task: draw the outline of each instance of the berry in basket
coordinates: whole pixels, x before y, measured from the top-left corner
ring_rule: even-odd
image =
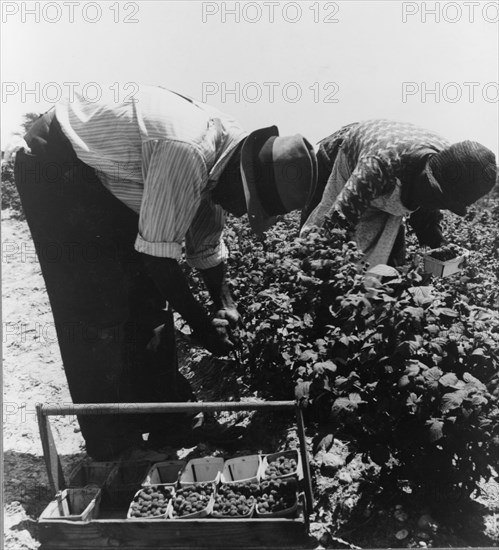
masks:
[[[248,483],[233,483],[221,485],[215,497],[215,501],[213,511],[213,516],[228,516],[232,517],[245,516],[249,516],[256,501],[256,496],[259,491],[258,483]]]
[[[433,258],[442,261],[447,261],[455,258],[462,255],[463,251],[460,247],[455,244],[448,244],[436,249],[430,250],[428,255]]]
[[[297,487],[295,480],[273,479],[274,480],[263,481],[260,486],[260,494],[257,499],[257,511],[259,514],[274,513],[283,511],[293,507],[296,503],[297,499],[296,495]]]
[[[170,488],[161,486],[150,486],[140,490],[135,496],[130,506],[130,517],[145,518],[152,518],[162,516],[166,513],[169,502],[172,496],[172,492]]]
[[[213,485],[210,483],[198,483],[200,484],[186,485],[176,490],[176,494],[172,501],[173,507],[172,513],[173,517],[180,517],[196,513],[202,512],[208,505],[210,498],[213,493]]]
[[[269,463],[265,471],[265,476],[269,478],[274,478],[295,473],[297,469],[297,462],[295,458],[283,456],[279,456],[273,461]]]

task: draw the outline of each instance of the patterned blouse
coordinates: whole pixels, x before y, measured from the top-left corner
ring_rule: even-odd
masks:
[[[339,147],[345,155],[352,174],[334,203],[334,209],[351,229],[355,227],[366,210],[377,199],[390,194],[394,191],[399,179],[402,189],[401,199],[403,202],[408,182],[413,181],[423,168],[428,155],[437,153],[449,145],[447,141],[435,133],[409,123],[404,123],[381,119],[376,119],[351,124],[342,128],[319,143],[318,160],[326,165],[329,171],[332,169]],[[439,245],[434,239],[441,236],[438,226],[441,215],[438,210],[424,210],[420,208],[411,215],[410,221],[422,244]],[[435,230],[440,234],[435,236]]]

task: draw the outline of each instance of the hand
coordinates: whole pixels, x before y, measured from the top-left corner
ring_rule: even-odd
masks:
[[[329,229],[340,229],[345,230],[349,228],[349,225],[344,215],[337,210],[333,209],[326,218],[325,226],[326,224]]]
[[[322,228],[318,225],[312,224],[305,224],[301,229],[299,235],[299,237],[303,239],[307,239],[310,234],[320,233],[321,229]]]
[[[214,317],[207,326],[194,332],[192,336],[192,339],[200,344],[214,355],[219,356],[226,356],[235,347],[229,336],[230,332],[229,321],[225,319],[221,319]]]
[[[217,319],[222,319],[227,320],[231,329],[235,329],[241,325],[241,317],[239,313],[235,307],[227,307],[219,310],[215,313],[214,317]]]

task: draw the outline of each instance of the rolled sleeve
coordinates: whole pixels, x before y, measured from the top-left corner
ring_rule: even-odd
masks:
[[[180,260],[182,256],[182,245],[175,242],[150,242],[143,239],[140,234],[136,237],[135,245],[135,249],[139,252],[153,256],[170,258]]]
[[[225,244],[222,240],[217,247],[213,248],[211,247],[202,252],[192,256],[187,256],[186,260],[189,265],[198,269],[208,269],[214,267],[227,260],[228,256],[228,251]]]
[[[207,269],[215,266],[226,260],[228,256],[228,252],[222,238],[226,217],[226,213],[220,206],[213,203],[208,195],[205,195],[198,209],[186,236],[186,261],[191,266],[200,269]]]
[[[143,160],[144,188],[139,216],[139,232],[135,244],[136,251],[155,256],[172,258],[177,260],[181,257],[183,243],[201,202],[201,198],[207,179],[207,173],[204,161],[198,150],[188,143],[172,140],[151,140],[143,144]]]

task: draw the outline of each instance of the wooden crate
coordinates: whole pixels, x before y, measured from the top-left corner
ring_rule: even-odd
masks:
[[[295,402],[258,403],[148,404],[134,405],[139,412],[169,412],[177,412],[185,410],[214,410],[235,409],[294,410],[297,418],[301,456],[304,474],[304,493],[301,497],[296,516],[292,518],[270,518],[228,519],[211,518],[150,520],[126,518],[128,507],[105,492],[112,488],[112,483],[102,483],[102,497],[98,514],[85,521],[70,521],[60,518],[47,520],[41,517],[38,522],[38,536],[42,545],[40,550],[89,550],[118,547],[136,550],[156,549],[160,550],[217,549],[260,550],[266,548],[315,548],[318,542],[308,535],[308,512],[312,505],[312,498],[309,467],[305,446],[303,419],[299,408]],[[48,415],[81,413],[86,410],[84,405],[76,405],[65,411],[39,405],[37,410],[43,447],[50,481],[55,493],[66,485],[48,422]],[[99,410],[113,411],[113,407],[107,405]],[[117,470],[113,468],[110,478],[115,480]],[[129,413],[131,408],[122,405],[123,410]],[[76,479],[72,478],[68,484],[74,486]],[[96,405],[90,405],[88,410],[95,409]]]
[[[87,521],[72,521],[61,518],[46,519],[41,517],[38,522],[38,535],[42,545],[40,550],[85,550],[118,547],[141,550],[154,548],[158,550],[184,550],[188,548],[207,548],[249,550],[267,548],[314,548],[314,542],[308,535],[308,521],[303,495],[295,518],[281,518],[219,519],[215,518],[189,519],[134,520],[126,518],[128,508],[117,503],[115,498],[106,498],[106,486],[104,485],[101,503],[98,514]]]
[[[232,519],[228,520],[207,518],[190,520],[145,520],[107,519],[103,518],[86,522],[57,521],[39,522],[39,537],[42,544],[40,550],[87,550],[99,548],[126,548],[136,550],[156,549],[161,550],[209,549],[228,549],[251,550],[266,548],[314,548],[317,542],[307,535],[307,524],[304,518],[296,519]]]

